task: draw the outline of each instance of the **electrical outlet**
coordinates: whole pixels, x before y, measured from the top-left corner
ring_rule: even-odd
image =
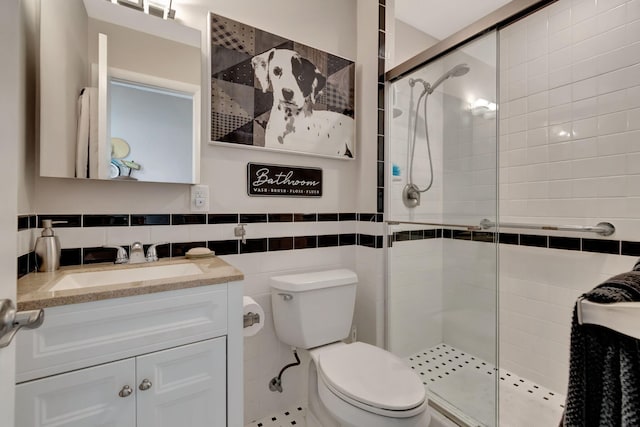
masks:
[[[197,185],[192,185],[191,187],[190,210],[193,212],[209,212],[209,185],[203,185],[199,184]]]

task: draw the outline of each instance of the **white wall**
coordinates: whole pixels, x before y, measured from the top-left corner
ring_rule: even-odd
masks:
[[[559,2],[516,23],[502,31],[500,37],[501,110],[500,125],[500,221],[592,225],[602,221],[612,222],[618,231],[607,239],[640,241],[640,143],[640,1],[559,0]],[[632,269],[635,257],[549,249],[504,246],[500,248],[500,303],[501,365],[557,391],[565,392],[568,375],[569,328],[572,309],[576,297],[612,275]],[[592,235],[576,235],[577,237],[598,238]]]
[[[202,31],[203,52],[202,73],[206,76],[207,13],[211,11],[352,60],[357,60],[357,139],[356,160],[348,161],[209,145],[203,137],[201,153],[201,182],[210,186],[210,213],[327,212],[376,212],[376,158],[377,6],[368,1],[329,0],[324,2],[291,0],[217,2],[213,0],[198,0],[175,5],[179,21]],[[110,182],[32,177],[34,156],[24,154],[24,194],[19,213],[62,214],[97,213],[189,213],[189,186],[173,184]],[[267,277],[288,272],[340,267],[353,268],[362,277],[355,318],[362,340],[383,345],[383,250],[349,246],[233,256],[224,257],[246,273],[245,294],[253,296],[270,312]],[[276,340],[269,313],[267,325],[258,336],[245,340],[245,422],[296,404],[304,397],[306,367],[293,369],[285,374],[285,394],[268,392],[267,383],[286,364],[293,360],[290,351]],[[63,247],[85,247],[113,243],[129,244],[137,239],[143,242],[231,239],[233,226],[186,226],[173,226],[58,229]],[[324,195],[321,199],[251,198],[246,195],[246,163],[250,161],[322,168],[324,173]],[[246,238],[316,234],[355,233],[360,228],[354,221],[336,223],[318,223],[250,224]],[[19,233],[18,255],[30,252],[35,232],[27,230]],[[381,224],[362,225],[360,232],[382,235]],[[207,117],[203,115],[202,135],[208,135]],[[203,112],[207,111],[207,95],[203,97]],[[28,153],[34,149],[29,141],[24,149]],[[368,263],[373,258],[378,268],[371,269]]]
[[[440,41],[432,36],[423,32],[401,20],[396,19],[394,24],[395,30],[393,41],[394,52],[391,67],[399,64],[426,50],[430,47]]]

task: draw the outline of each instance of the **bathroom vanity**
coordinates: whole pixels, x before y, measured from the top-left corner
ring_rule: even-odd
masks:
[[[17,337],[16,408],[16,426],[116,426],[120,427],[201,426],[242,426],[242,285],[243,273],[217,258],[195,261],[177,259],[126,266],[104,265],[66,268],[52,273],[32,273],[20,279],[18,285],[18,310],[45,309],[45,320],[40,328],[21,332]],[[94,286],[82,282],[83,277],[103,277],[102,285]],[[135,278],[140,269],[148,269],[149,281]]]

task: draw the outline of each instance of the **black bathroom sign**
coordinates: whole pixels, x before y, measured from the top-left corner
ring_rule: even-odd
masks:
[[[322,169],[318,168],[307,168],[279,165],[252,163],[247,163],[247,191],[249,196],[272,196],[295,197],[322,197]]]

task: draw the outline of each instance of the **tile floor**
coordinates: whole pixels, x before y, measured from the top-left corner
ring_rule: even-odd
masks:
[[[428,389],[430,399],[458,416],[470,426],[495,426],[495,400],[496,368],[488,362],[446,344],[441,344],[422,351],[404,359],[419,374]],[[565,397],[503,369],[499,369],[500,427],[556,427],[563,412]]]
[[[446,344],[441,344],[421,351],[405,359],[408,365],[414,368],[428,388],[429,398],[440,406],[453,413],[469,426],[495,426],[495,398],[496,368],[488,362]],[[565,397],[503,369],[499,369],[500,427],[556,427],[563,412]],[[304,406],[300,405],[291,409],[270,415],[250,423],[245,427],[306,427]]]

